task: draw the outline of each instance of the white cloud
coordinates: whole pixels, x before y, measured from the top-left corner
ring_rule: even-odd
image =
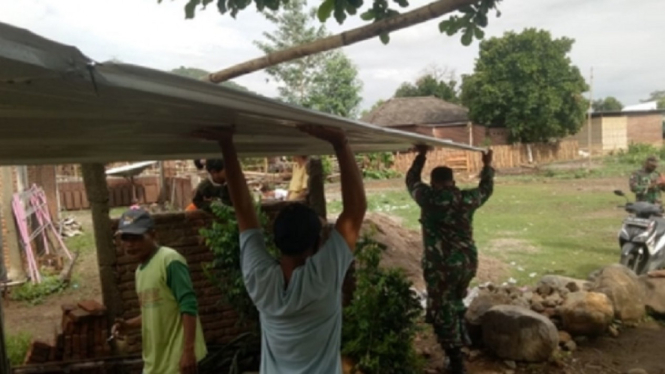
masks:
[[[261,32],[272,30],[272,25],[253,9],[244,10],[234,19],[228,15],[220,15],[213,4],[206,11],[199,11],[195,20],[185,20],[183,7],[187,1],[127,0],[1,0],[0,5],[0,21],[28,29],[50,39],[76,46],[88,56],[99,61],[117,58],[123,61],[161,69],[171,69],[182,65],[218,70],[261,55],[251,41],[261,38]],[[650,90],[665,89],[665,51],[660,47],[665,28],[662,17],[665,12],[665,2],[658,0],[631,2],[623,0],[506,0],[501,3],[502,17],[497,19],[492,17],[487,32],[488,37],[501,35],[507,31],[532,27],[549,29],[555,37],[566,36],[576,40],[571,57],[585,75],[594,67],[594,91],[596,97],[614,95],[627,105],[647,97]],[[368,107],[381,98],[388,98],[402,81],[411,80],[424,68],[434,63],[453,69],[459,74],[471,73],[478,50],[478,43],[463,48],[458,36],[448,37],[438,32],[436,20],[392,34],[390,45],[384,46],[377,38],[344,49],[357,65],[364,84],[364,106]],[[271,96],[276,95],[276,85],[260,72],[239,78],[238,82],[252,90]],[[363,21],[357,17],[348,19],[341,27],[333,19],[326,24],[332,32],[336,32],[362,25]],[[426,4],[427,0],[412,1],[411,8]]]

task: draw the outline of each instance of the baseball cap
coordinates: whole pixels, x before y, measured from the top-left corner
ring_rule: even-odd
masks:
[[[131,209],[123,213],[119,221],[117,234],[123,234],[142,235],[154,228],[154,221],[150,214],[145,209]]]

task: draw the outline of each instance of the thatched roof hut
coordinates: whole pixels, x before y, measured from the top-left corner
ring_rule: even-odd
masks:
[[[468,122],[468,109],[464,107],[444,101],[433,96],[426,97],[407,97],[393,98],[389,100],[363,117],[363,121],[380,126],[389,127],[397,127],[417,125],[444,126],[442,125],[466,125]]]

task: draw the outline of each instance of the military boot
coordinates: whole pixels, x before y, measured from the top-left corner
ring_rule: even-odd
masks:
[[[464,356],[461,350],[458,346],[457,348],[451,348],[445,350],[447,358],[446,373],[449,374],[467,374],[464,361]]]

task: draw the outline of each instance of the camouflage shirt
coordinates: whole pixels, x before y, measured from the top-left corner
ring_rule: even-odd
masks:
[[[644,201],[652,203],[660,203],[661,199],[661,190],[665,190],[665,186],[657,186],[651,187],[651,185],[657,183],[661,176],[661,174],[657,171],[649,172],[644,169],[641,169],[634,172],[631,176],[629,182],[630,188],[633,193],[635,193],[637,201]]]
[[[494,171],[491,167],[485,167],[481,172],[481,180],[478,188],[462,190],[456,187],[452,187],[441,189],[435,189],[421,181],[421,174],[426,158],[420,154],[415,160],[406,177],[406,182],[409,193],[421,208],[421,216],[420,220],[423,229],[424,245],[426,249],[435,246],[437,242],[443,241],[448,248],[457,248],[462,249],[475,248],[473,238],[472,221],[475,210],[484,204],[492,194],[494,185],[493,181]]]

